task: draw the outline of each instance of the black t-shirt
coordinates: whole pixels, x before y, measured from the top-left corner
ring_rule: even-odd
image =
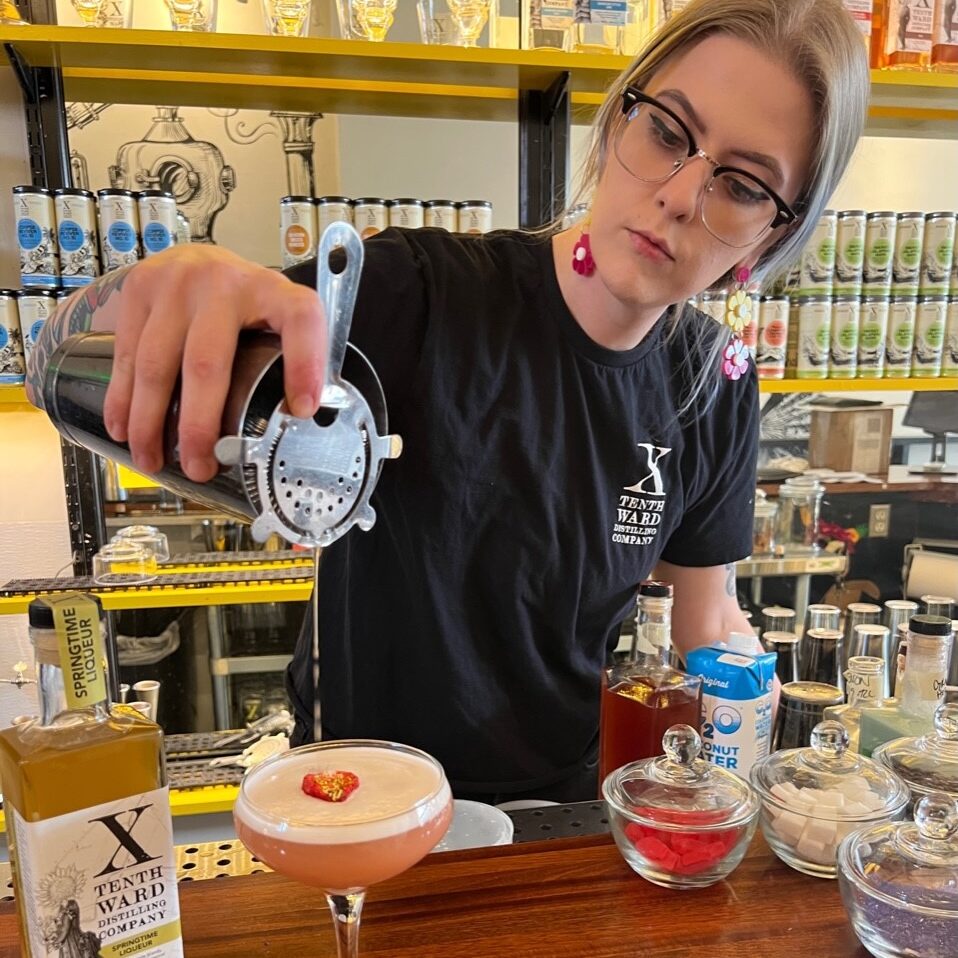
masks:
[[[522,791],[560,780],[573,771],[597,739],[600,672],[637,591],[659,558],[683,566],[710,566],[735,561],[751,552],[759,389],[754,375],[721,384],[716,402],[707,410],[678,415],[692,367],[702,362],[702,341],[723,334],[716,323],[688,308],[674,336],[667,335],[670,310],[635,349],[614,352],[591,341],[561,298],[549,240],[510,231],[469,238],[433,230],[388,230],[369,240],[350,340],[367,355],[383,380],[392,431],[405,440],[401,459],[386,462],[372,501],[378,518],[371,532],[354,531],[324,551],[320,582],[321,699],[325,736],[391,739],[423,748],[440,760],[455,788],[472,791]],[[307,622],[290,673],[297,715],[312,727],[311,641]],[[315,266],[310,262],[288,273],[296,281],[314,284]]]

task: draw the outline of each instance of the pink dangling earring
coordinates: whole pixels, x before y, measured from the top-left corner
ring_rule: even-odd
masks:
[[[747,284],[751,274],[749,268],[742,266],[735,273],[735,288],[726,299],[725,323],[732,330],[733,336],[723,352],[723,371],[726,377],[734,381],[739,379],[748,372],[749,364],[749,351],[743,337],[752,319],[752,309],[751,298],[748,293]]]
[[[590,222],[588,218],[582,224],[580,236],[573,249],[572,265],[575,272],[586,277],[593,276],[596,266],[592,255],[588,228]]]

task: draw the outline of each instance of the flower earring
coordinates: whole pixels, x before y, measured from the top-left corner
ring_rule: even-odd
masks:
[[[735,288],[727,297],[724,321],[733,333],[732,339],[723,351],[723,371],[726,377],[734,381],[739,379],[748,372],[749,364],[749,351],[743,339],[743,335],[752,320],[752,302],[747,290],[747,284],[751,274],[749,268],[742,266],[735,273]]]
[[[582,224],[580,236],[573,249],[572,265],[575,272],[586,277],[593,276],[596,267],[592,254],[588,229],[590,222],[588,218]]]

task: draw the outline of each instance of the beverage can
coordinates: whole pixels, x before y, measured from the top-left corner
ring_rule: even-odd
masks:
[[[387,202],[390,226],[408,228],[421,228],[424,224],[424,203],[421,199],[409,198],[401,198]]]
[[[491,201],[481,200],[471,200],[457,204],[458,232],[468,234],[481,234],[492,230],[492,217],[493,207]]]
[[[318,235],[320,236],[331,223],[338,222],[353,223],[353,211],[351,199],[343,196],[323,196],[316,201],[316,206],[318,222]]]
[[[284,269],[313,258],[316,254],[318,233],[317,216],[317,207],[311,197],[302,195],[290,195],[282,198],[280,202],[280,241],[282,264]]]
[[[177,218],[177,205],[172,193],[159,190],[144,190],[138,195],[137,202],[144,257],[149,257],[165,250],[176,244],[179,225]]]
[[[843,296],[834,297],[832,305],[830,365],[829,375],[833,378],[842,379],[855,378],[857,370],[858,348],[861,314],[861,302],[858,296]]]
[[[66,287],[75,287],[87,285],[100,275],[96,202],[95,195],[87,189],[61,188],[54,191],[54,202],[57,231],[61,284]]]
[[[898,214],[892,268],[892,292],[898,296],[917,295],[922,257],[922,247],[924,232],[924,214],[920,212],[904,212]]]
[[[781,379],[785,376],[789,318],[789,300],[783,296],[762,296],[759,306],[757,322],[758,330],[758,339],[756,355],[756,370],[759,379]]]
[[[28,368],[31,355],[44,325],[52,313],[56,305],[55,293],[54,289],[27,289],[21,291],[17,301],[25,367]]]
[[[702,293],[698,298],[698,308],[707,315],[719,323],[724,323],[724,318],[726,310],[727,293],[724,290],[720,291],[709,290]]]
[[[858,378],[881,378],[884,374],[885,350],[889,311],[889,297],[872,295],[863,297],[861,302],[858,353]]]
[[[938,377],[941,373],[945,333],[948,309],[948,299],[944,296],[920,296],[917,303],[911,371],[913,376]]]
[[[827,296],[803,296],[798,298],[798,346],[796,376],[800,379],[827,379],[829,367],[831,308],[831,299]]]
[[[825,210],[820,217],[811,238],[804,248],[801,259],[798,292],[800,296],[811,296],[832,293],[836,257],[837,215],[834,210]]]
[[[25,286],[51,286],[59,283],[59,267],[53,195],[50,190],[29,186],[14,186],[13,191],[14,218],[18,242],[21,282]]]
[[[757,292],[748,293],[751,302],[750,319],[743,327],[740,335],[744,346],[747,348],[750,357],[754,361],[757,349],[758,335],[758,327],[760,298]]]
[[[897,214],[892,211],[876,211],[867,213],[863,263],[863,293],[889,293],[892,277],[892,266],[897,228]]]
[[[16,290],[0,289],[0,384],[20,384],[24,382],[26,369],[22,335],[20,325]]]
[[[365,239],[387,228],[388,224],[388,211],[385,199],[369,197],[357,198],[353,203],[353,214],[354,224],[362,239]]]
[[[945,376],[958,376],[958,297],[952,297],[948,299],[941,374]]]
[[[834,285],[833,292],[837,295],[859,295],[862,289],[866,220],[866,213],[862,210],[848,210],[838,212]]]
[[[956,212],[934,212],[926,216],[923,238],[923,250],[918,292],[922,294],[936,295],[947,294],[949,288],[954,260],[956,225]]]
[[[102,267],[105,272],[136,263],[140,257],[139,240],[139,221],[135,194],[131,190],[111,188],[97,191],[98,200]]]
[[[458,227],[458,215],[455,203],[450,200],[430,200],[425,203],[424,218],[425,226],[430,227],[441,228],[454,233]]]
[[[890,300],[885,355],[885,378],[909,378],[911,373],[911,360],[913,348],[917,307],[917,298],[913,296],[892,296]]]

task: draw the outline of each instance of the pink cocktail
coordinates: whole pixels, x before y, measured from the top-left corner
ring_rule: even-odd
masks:
[[[358,953],[359,919],[366,887],[404,872],[431,851],[445,833],[452,818],[452,794],[440,764],[421,750],[393,743],[365,740],[323,742],[293,749],[248,771],[233,810],[237,834],[251,853],[273,869],[298,882],[323,889],[332,910],[338,937],[340,958],[354,958]],[[359,787],[343,801],[325,801],[303,792],[303,776],[349,771],[359,778]]]

